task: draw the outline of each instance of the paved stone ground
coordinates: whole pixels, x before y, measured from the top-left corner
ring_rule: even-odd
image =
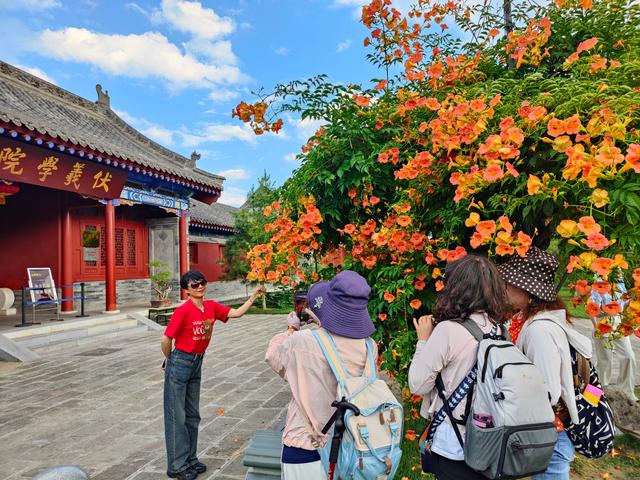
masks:
[[[165,478],[166,463],[162,404],[163,374],[160,368],[162,356],[159,349],[160,333],[154,332],[142,338],[115,340],[85,352],[79,350],[46,356],[36,362],[23,364],[0,363],[0,477],[6,480],[30,479],[44,468],[59,465],[77,465],[89,472],[93,480],[155,480]],[[202,421],[199,439],[199,457],[210,469],[198,479],[232,480],[244,478],[246,470],[242,463],[242,453],[254,431],[259,428],[268,428],[278,422],[285,410],[289,399],[288,387],[264,362],[265,349],[271,336],[286,327],[285,317],[280,315],[251,315],[231,320],[227,325],[216,323],[213,339],[204,361],[201,400]],[[224,408],[223,416],[215,413]]]

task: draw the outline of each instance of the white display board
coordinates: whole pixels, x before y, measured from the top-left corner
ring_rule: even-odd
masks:
[[[31,288],[30,293],[32,302],[51,300],[57,300],[57,293],[51,270],[49,267],[43,267],[41,268],[28,268],[29,287]]]

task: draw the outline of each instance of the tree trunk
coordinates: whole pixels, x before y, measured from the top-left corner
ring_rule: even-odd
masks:
[[[503,3],[504,27],[507,35],[514,30],[514,26],[512,14],[512,0],[504,0]],[[507,59],[507,65],[509,69],[515,69],[515,60],[509,56]]]

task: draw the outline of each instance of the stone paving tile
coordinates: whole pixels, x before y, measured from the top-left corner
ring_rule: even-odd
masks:
[[[99,348],[115,348],[120,350],[103,356],[79,355],[80,349],[51,353],[34,362],[23,364],[0,363],[0,462],[3,480],[28,480],[45,468],[57,465],[78,465],[92,475],[92,480],[153,480],[165,478],[166,458],[164,449],[162,396],[163,378],[159,345],[160,333],[150,332],[142,337],[107,340]],[[199,457],[210,467],[200,480],[237,480],[245,478],[246,469],[242,464],[243,451],[256,428],[268,428],[282,417],[290,398],[286,384],[263,362],[268,339],[285,328],[285,316],[247,316],[246,318],[216,324],[212,343],[204,359],[201,401],[202,422],[199,437]],[[216,413],[223,408],[224,414]]]

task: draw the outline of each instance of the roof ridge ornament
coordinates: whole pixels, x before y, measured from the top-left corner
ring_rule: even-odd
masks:
[[[96,104],[103,106],[109,109],[110,109],[110,98],[108,90],[107,90],[103,92],[101,84],[97,84],[96,87],[96,91],[98,95],[98,100],[97,98]]]
[[[191,159],[186,162],[186,166],[194,170],[196,166],[196,162],[201,158],[201,154],[200,154],[195,151],[193,151],[190,157],[190,158]]]

